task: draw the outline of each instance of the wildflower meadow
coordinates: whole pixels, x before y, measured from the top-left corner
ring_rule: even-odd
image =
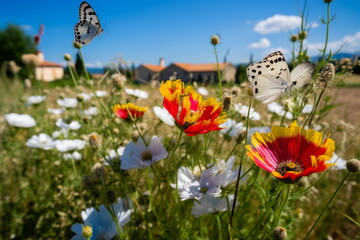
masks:
[[[64,53],[65,75],[63,79],[50,82],[38,80],[36,72],[40,61],[35,53],[26,52],[21,56],[22,66],[9,61],[1,66],[0,81],[0,239],[85,239],[89,240],[134,239],[228,239],[251,240],[255,239],[336,240],[360,239],[360,160],[360,127],[358,119],[350,116],[360,110],[355,107],[349,112],[347,103],[339,100],[349,90],[359,91],[358,86],[349,87],[347,79],[360,77],[355,71],[360,65],[355,59],[337,61],[333,59],[334,53],[328,49],[328,38],[336,21],[332,15],[332,0],[324,0],[322,22],[327,28],[317,61],[310,58],[304,43],[312,30],[306,19],[306,7],[300,14],[302,21],[297,33],[288,34],[291,57],[284,57],[283,51],[277,50],[237,69],[245,81],[225,82],[218,56],[218,48],[223,39],[217,34],[206,39],[214,54],[215,81],[211,84],[178,78],[175,72],[170,78],[141,83],[134,80],[134,71],[130,68],[120,68],[117,63],[110,65],[99,78],[88,70],[84,53],[104,30],[95,9],[101,9],[102,2],[79,2],[79,9],[73,9],[80,19],[69,32],[74,35],[73,46],[78,55],[77,61],[70,54]],[[41,41],[42,33],[41,28],[33,41]]]

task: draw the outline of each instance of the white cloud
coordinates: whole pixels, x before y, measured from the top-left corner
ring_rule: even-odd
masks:
[[[249,47],[250,48],[267,48],[271,46],[271,42],[266,38],[261,38],[259,42],[255,42],[250,44]]]
[[[341,48],[340,52],[354,53],[359,52],[360,48],[360,31],[359,31],[353,35],[347,35],[342,38],[342,39],[335,41],[329,42],[327,47],[327,51],[331,51],[333,54]],[[319,53],[319,49],[323,49],[324,47],[324,43],[306,43],[306,45],[310,54],[315,54]]]
[[[94,62],[96,63],[87,62],[85,65],[86,67],[93,68],[100,68],[104,67],[104,64],[99,61]]]
[[[277,14],[273,16],[261,21],[256,24],[253,30],[261,34],[275,33],[288,30],[286,31],[292,30],[300,26],[301,22],[301,17],[297,16],[289,16]]]

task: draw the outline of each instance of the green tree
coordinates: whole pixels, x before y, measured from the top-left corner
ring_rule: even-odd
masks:
[[[21,56],[26,53],[35,53],[36,51],[35,44],[31,37],[26,35],[21,28],[13,24],[9,24],[4,30],[0,30],[0,67],[7,61],[11,61],[12,60],[16,62],[19,66],[23,66],[22,59],[21,61]]]

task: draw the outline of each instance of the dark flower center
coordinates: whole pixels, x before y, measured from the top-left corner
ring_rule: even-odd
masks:
[[[146,161],[150,161],[151,163],[153,155],[152,154],[149,150],[146,150],[142,152],[142,158],[144,162]]]
[[[304,169],[301,164],[288,160],[289,161],[285,161],[278,164],[275,170],[283,176],[284,175],[289,171],[298,172],[302,172]]]

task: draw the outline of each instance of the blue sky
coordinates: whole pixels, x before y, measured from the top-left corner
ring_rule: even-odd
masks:
[[[304,3],[304,0],[259,0],[255,1],[227,0],[183,0],[179,1],[161,0],[105,0],[101,1],[89,0],[90,5],[94,8],[105,31],[82,49],[84,56],[89,66],[99,66],[123,59],[136,65],[144,63],[151,64],[157,64],[160,57],[164,58],[167,64],[174,62],[206,63],[215,61],[213,49],[209,42],[210,36],[214,34],[221,34],[221,43],[218,47],[219,56],[221,61],[228,50],[228,61],[234,63],[247,62],[251,53],[255,60],[259,60],[269,53],[275,50],[283,50],[287,56],[290,48],[289,40],[290,32],[297,33],[298,17]],[[9,23],[20,25],[28,35],[35,35],[40,25],[45,24],[45,32],[38,48],[44,53],[47,60],[64,64],[63,55],[68,52],[74,56],[76,51],[72,46],[74,24],[78,22],[78,8],[81,1],[72,0],[54,1],[43,0],[29,1],[2,1],[0,8],[0,29],[4,28]],[[342,52],[360,52],[360,0],[334,0],[331,4],[331,12],[336,18],[331,26],[330,39],[330,46],[334,51],[346,41]],[[320,17],[326,17],[326,4],[321,0],[308,0],[308,22],[313,24],[314,28],[309,32],[307,43],[311,55],[316,55],[325,38],[325,27],[320,21]]]

